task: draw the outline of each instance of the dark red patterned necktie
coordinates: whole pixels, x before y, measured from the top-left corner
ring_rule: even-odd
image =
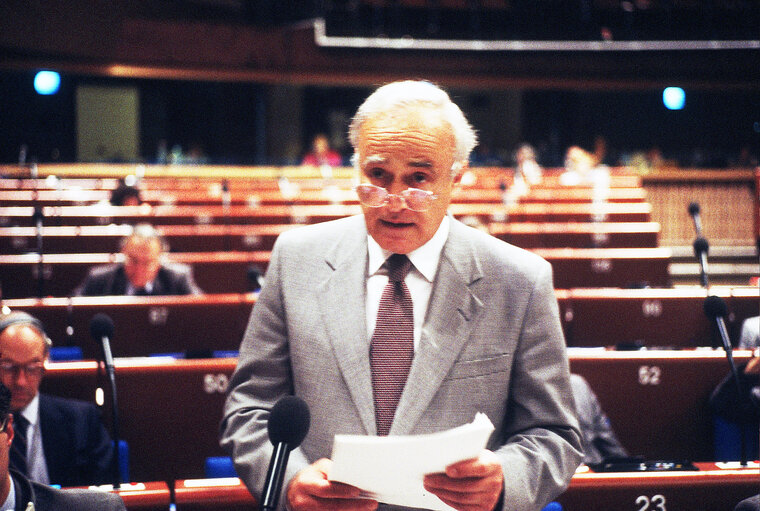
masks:
[[[380,302],[375,329],[371,340],[370,357],[377,429],[378,435],[388,435],[396,408],[408,376],[414,354],[414,328],[412,298],[404,280],[411,267],[411,261],[404,254],[394,254],[385,262],[389,275],[389,281],[384,290]]]

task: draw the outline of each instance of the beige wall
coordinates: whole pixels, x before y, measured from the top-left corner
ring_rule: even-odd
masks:
[[[78,86],[76,95],[77,135],[77,161],[136,161],[140,159],[139,142],[139,90],[135,87],[88,86]]]

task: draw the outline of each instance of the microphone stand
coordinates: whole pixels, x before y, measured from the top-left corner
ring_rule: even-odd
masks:
[[[114,449],[113,466],[113,485],[114,489],[119,489],[121,477],[120,473],[119,434],[119,427],[117,397],[114,364],[109,341],[108,336],[102,336],[102,345],[103,349],[105,370],[109,381],[111,391],[112,403],[112,428]]]
[[[712,295],[705,298],[704,307],[705,313],[716,322],[726,356],[735,385],[737,393],[737,406],[740,406],[743,390],[739,373],[732,355],[732,347],[724,319],[727,309],[725,302],[722,298]],[[748,462],[747,445],[745,430],[744,425],[744,420],[739,420],[740,436],[740,462],[741,466],[746,466]]]

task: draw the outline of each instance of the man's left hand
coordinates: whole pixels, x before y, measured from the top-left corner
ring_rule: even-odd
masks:
[[[478,458],[463,461],[448,466],[445,473],[426,474],[424,481],[424,488],[439,497],[443,502],[459,511],[492,511],[496,505],[503,489],[504,479],[501,464],[493,452],[484,449]]]

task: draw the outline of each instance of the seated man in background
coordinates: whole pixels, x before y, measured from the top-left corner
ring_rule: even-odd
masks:
[[[32,481],[16,470],[9,470],[9,461],[18,429],[18,424],[9,412],[11,401],[11,391],[0,382],[0,509],[18,511],[53,511],[66,510],[89,511],[125,511],[125,506],[119,495],[102,491],[75,489],[60,490]]]
[[[608,418],[602,409],[597,397],[587,382],[582,376],[575,374],[570,374],[570,381],[575,401],[576,408],[581,429],[584,452],[583,463],[587,465],[598,464],[614,458],[624,458],[629,455],[618,439],[612,429]]]
[[[50,396],[39,392],[51,344],[40,321],[25,312],[12,312],[0,317],[0,380],[11,392],[10,408],[14,415],[13,426],[15,437],[10,456],[11,467],[32,480],[44,484],[59,484],[63,486],[80,486],[105,483],[111,480],[113,451],[112,441],[102,423],[97,409],[93,404],[82,401]]]
[[[137,224],[129,235],[121,241],[121,251],[124,256],[124,263],[99,266],[91,269],[84,281],[75,289],[74,294],[80,296],[127,295],[179,295],[202,294],[202,290],[196,284],[190,267],[183,264],[161,262],[162,255],[165,250],[165,244],[157,230],[148,224]]]
[[[120,180],[118,186],[111,192],[110,203],[115,206],[136,206],[142,204],[140,190],[135,186],[127,184],[124,180]]]

